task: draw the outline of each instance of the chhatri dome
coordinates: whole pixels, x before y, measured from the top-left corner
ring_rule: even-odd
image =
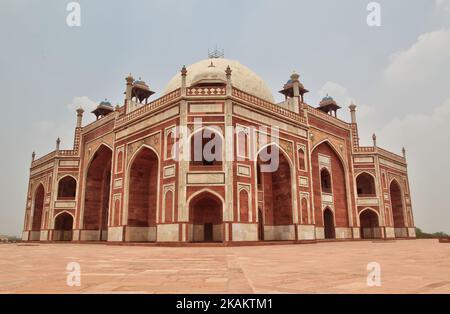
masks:
[[[209,84],[226,83],[226,76],[225,71],[228,65],[232,71],[231,81],[233,86],[245,92],[265,100],[273,103],[274,99],[272,93],[263,79],[247,67],[237,61],[223,58],[213,58],[202,60],[187,67],[186,86],[194,86],[200,84]],[[168,93],[181,87],[181,78],[180,74],[176,74],[169,82],[165,89],[165,93]]]

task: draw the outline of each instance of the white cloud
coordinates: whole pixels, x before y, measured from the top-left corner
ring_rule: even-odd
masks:
[[[389,64],[384,72],[384,79],[389,86],[397,88],[405,88],[411,93],[417,93],[426,92],[428,88],[447,87],[448,79],[448,74],[450,71],[450,29],[442,29],[431,32],[422,34],[412,46],[405,50],[396,53],[391,56]]]
[[[450,0],[436,0],[436,5],[440,8],[444,9],[445,11],[450,12]]]
[[[345,107],[343,106],[348,106],[352,101],[352,99],[346,88],[339,84],[334,82],[328,81],[318,90],[318,94],[320,98],[322,98],[327,95],[331,96],[340,106]]]

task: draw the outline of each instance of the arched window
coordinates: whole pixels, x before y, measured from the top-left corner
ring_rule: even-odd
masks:
[[[331,180],[331,176],[329,172],[326,168],[324,168],[320,171],[320,175],[322,192],[327,193],[332,193]]]
[[[239,193],[239,203],[240,217],[240,221],[243,222],[248,222],[249,218],[249,196],[248,192],[244,189],[242,189]]]
[[[207,128],[202,130],[195,133],[191,138],[191,165],[205,166],[218,165],[222,165],[222,139],[220,135],[214,130]]]
[[[299,169],[302,170],[306,170],[306,165],[305,152],[303,148],[302,148],[298,150],[298,159]]]
[[[119,225],[120,213],[120,206],[121,202],[120,199],[116,199],[114,203],[114,226],[118,226]]]
[[[375,183],[374,178],[369,174],[365,172],[363,172],[357,176],[356,181],[357,189],[357,193],[358,197],[374,197],[376,196]]]
[[[304,196],[301,201],[301,223],[306,224],[308,223],[308,202],[306,198]]]
[[[243,158],[247,158],[248,156],[248,135],[246,129],[240,129],[237,134],[237,156]]]
[[[118,173],[122,172],[123,157],[123,153],[124,152],[120,151],[119,152],[117,155],[116,169],[116,173]]]
[[[172,222],[172,214],[174,202],[173,199],[173,192],[172,190],[168,190],[165,195],[165,222],[167,223]]]
[[[166,159],[170,159],[174,158],[175,151],[174,147],[175,141],[175,134],[173,130],[171,130],[167,133],[166,140]]]
[[[76,193],[76,181],[73,177],[69,176],[65,176],[59,181],[58,188],[58,199],[75,199]]]
[[[383,188],[387,188],[386,176],[384,172],[382,175],[382,180]]]

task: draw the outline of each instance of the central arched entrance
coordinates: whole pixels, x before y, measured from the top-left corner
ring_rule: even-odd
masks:
[[[192,235],[192,242],[211,242],[222,241],[224,240],[223,231],[223,201],[216,195],[208,191],[204,191],[191,199],[189,203],[189,215],[193,230]]]
[[[129,241],[156,241],[156,223],[158,186],[159,164],[159,159],[156,153],[148,147],[143,146],[136,154],[132,160],[129,172],[128,216],[127,231]]]
[[[85,191],[85,196],[83,220],[83,233],[82,240],[107,240],[108,218],[108,214],[110,194],[111,170],[112,150],[105,145],[101,145],[99,149],[94,154],[90,163],[87,173]]]
[[[293,224],[292,201],[292,188],[291,165],[287,157],[281,149],[276,145],[273,144],[263,148],[258,154],[256,162],[257,178],[259,215],[260,223],[264,223],[264,230],[260,230],[260,239],[269,240],[293,240],[295,235],[289,227]]]
[[[379,222],[377,213],[371,209],[364,209],[360,214],[360,216],[361,238],[365,239],[369,239],[380,238],[381,234],[379,228]]]
[[[393,180],[390,185],[391,206],[392,210],[393,219],[395,236],[398,237],[407,237],[407,233],[406,228],[404,216],[403,201],[402,192],[399,183],[395,180]]]
[[[43,210],[44,206],[45,190],[43,185],[39,183],[39,185],[36,189],[34,195],[34,205],[32,221],[30,237],[30,240],[40,240],[40,234],[42,223]]]
[[[324,231],[324,235],[325,239],[334,239],[335,237],[334,217],[333,213],[331,209],[327,207],[324,211],[323,213]]]
[[[70,214],[66,212],[62,212],[55,217],[55,221],[53,235],[53,240],[56,241],[71,241],[73,232],[72,233],[73,227],[73,216]]]
[[[347,167],[338,149],[335,149],[333,144],[326,140],[317,144],[313,149],[311,155],[311,182],[313,193],[313,203],[310,205],[313,210],[316,224],[324,227],[324,237],[330,239],[335,238],[336,234],[335,229],[339,230],[339,238],[346,238],[351,237],[350,232],[350,224],[349,211],[351,211],[348,205],[348,196]]]

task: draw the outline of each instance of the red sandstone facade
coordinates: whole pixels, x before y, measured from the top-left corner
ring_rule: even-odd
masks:
[[[317,109],[305,103],[303,97],[306,91],[295,73],[281,91],[286,97],[286,102],[275,104],[260,87],[262,83],[252,84],[249,70],[236,62],[224,59],[203,61],[182,71],[173,81],[173,88],[158,99],[147,102],[152,93],[144,82],[127,77],[124,106],[114,108],[104,101],[94,112],[99,119],[82,127],[83,110],[79,109],[73,150],[60,150],[58,141],[56,150],[38,159],[33,158],[31,165],[23,234],[23,240],[55,241],[59,240],[129,242],[196,242],[209,241],[232,242],[255,241],[415,237],[415,233],[405,157],[394,154],[376,146],[376,137],[373,147],[360,147],[354,105],[350,106],[353,121],[349,124],[332,115],[340,107],[328,96]],[[215,152],[223,157],[212,162],[185,160],[180,156],[192,156],[194,135],[207,130],[220,143]],[[279,150],[279,164],[274,172],[260,171],[265,162],[260,155],[263,150]],[[203,119],[200,126],[194,121],[199,118]],[[223,68],[229,62],[231,67]]]

